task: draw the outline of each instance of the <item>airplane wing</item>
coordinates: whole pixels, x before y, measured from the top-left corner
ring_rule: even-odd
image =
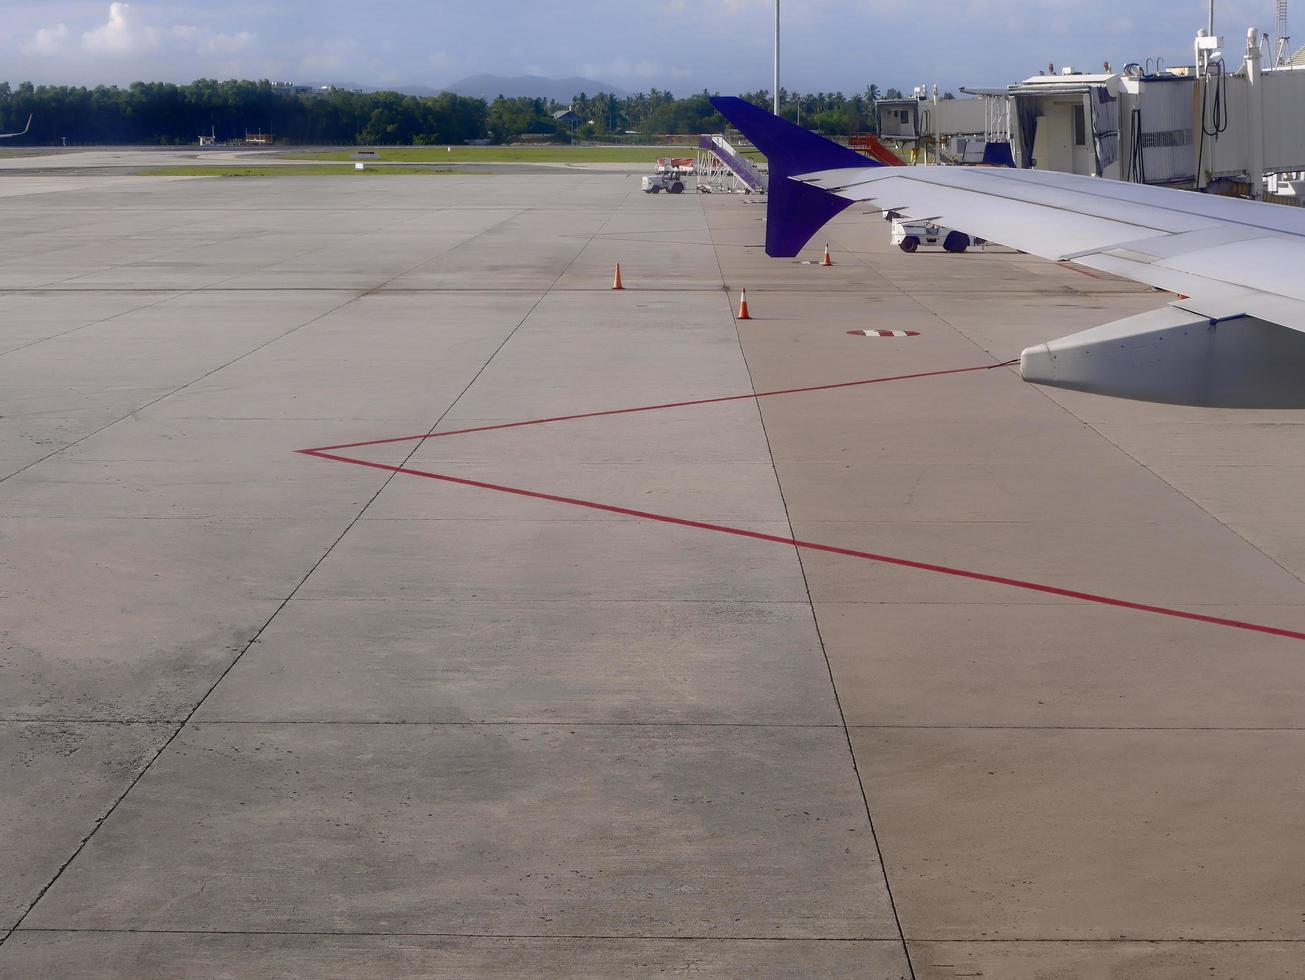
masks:
[[[767,237],[768,255],[794,255],[819,228],[802,202],[820,193],[839,202],[832,214],[856,201],[937,223],[1054,261],[1070,261],[1180,294],[1169,307],[1026,349],[1020,360],[1025,381],[1151,401],[1227,407],[1305,407],[1305,247],[1305,210],[1076,175],[1004,168],[926,167],[886,168],[864,157],[854,165],[843,156],[835,166],[792,149],[819,138],[739,99],[716,98],[714,105],[764,152],[778,143],[787,149],[771,166]],[[802,187],[800,200],[790,187]]]
[[[20,136],[25,135],[29,132],[33,116],[29,114],[29,118],[23,131],[19,132],[7,133],[0,134],[0,139]]]

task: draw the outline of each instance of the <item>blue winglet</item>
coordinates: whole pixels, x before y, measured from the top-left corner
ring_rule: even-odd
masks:
[[[852,203],[813,186],[789,179],[795,175],[834,169],[879,167],[880,163],[795,125],[739,98],[715,96],[710,99],[712,105],[766,156],[769,166],[766,242],[765,252],[772,257],[791,257],[796,255],[821,227]]]

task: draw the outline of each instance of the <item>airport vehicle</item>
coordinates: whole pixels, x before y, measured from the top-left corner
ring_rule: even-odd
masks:
[[[767,156],[770,168],[765,247],[771,257],[793,257],[825,223],[855,202],[872,202],[882,210],[956,227],[1043,258],[1077,264],[1178,294],[1166,307],[1028,348],[1020,356],[1020,373],[1027,382],[1119,397],[1181,405],[1235,408],[1305,408],[1305,239],[1305,210],[1071,174],[1003,168],[886,167],[733,97],[714,97],[711,102]]]
[[[655,194],[663,191],[674,194],[682,193],[685,186],[683,177],[670,173],[659,173],[654,175],[641,177],[641,189],[646,193],[651,193]]]
[[[686,179],[694,173],[694,158],[663,158],[658,160],[655,174],[642,177],[641,188],[645,193],[657,193],[664,191],[674,194],[682,193],[685,188]]]
[[[0,135],[0,139],[16,137],[25,135],[29,132],[33,116],[29,115],[25,128],[19,132],[4,133]]]
[[[970,237],[962,232],[947,228],[927,220],[923,221],[899,218],[893,218],[891,243],[908,253],[913,253],[921,248],[932,249],[941,249],[953,253],[964,253],[972,243]]]

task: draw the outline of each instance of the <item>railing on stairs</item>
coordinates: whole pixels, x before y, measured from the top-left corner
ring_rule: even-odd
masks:
[[[703,181],[704,176],[708,178],[708,184],[720,183],[722,178],[729,184],[738,186],[712,186],[711,190],[740,190],[762,193],[766,191],[766,178],[752,162],[740,154],[723,136],[703,134],[699,140],[699,147],[706,159],[706,175],[703,167],[699,167],[699,182]]]

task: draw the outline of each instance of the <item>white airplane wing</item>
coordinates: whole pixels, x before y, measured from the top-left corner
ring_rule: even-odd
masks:
[[[806,132],[740,100],[717,99],[717,107],[772,158],[767,244],[770,255],[794,254],[827,219],[855,201],[924,219],[1055,261],[1069,261],[1181,294],[1170,306],[1024,350],[1020,371],[1031,382],[1138,399],[1197,405],[1305,408],[1305,210],[1075,175],[1002,168],[883,167]],[[816,205],[816,196],[836,199],[837,204]]]
[[[0,134],[0,139],[7,138],[16,137],[25,135],[29,132],[33,116],[30,114],[25,127],[21,132],[4,133]]]
[[[1216,318],[1269,311],[1283,326],[1305,331],[1305,210],[1083,176],[1027,170],[930,166],[827,171],[794,178],[850,201],[863,201],[917,216],[1048,259],[1076,263],[1191,297],[1179,303],[1184,309]]]

